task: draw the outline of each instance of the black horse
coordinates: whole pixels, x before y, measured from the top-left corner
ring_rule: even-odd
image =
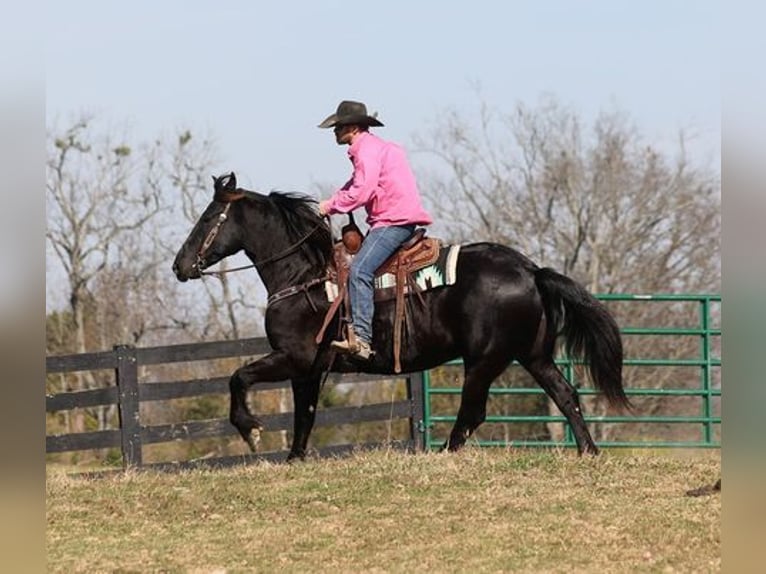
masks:
[[[541,268],[519,252],[499,244],[479,243],[460,246],[455,283],[422,292],[423,302],[411,300],[407,303],[409,329],[400,355],[403,373],[432,368],[452,359],[463,358],[464,378],[460,407],[445,448],[456,451],[485,419],[489,385],[516,358],[552,399],[572,426],[579,453],[598,453],[581,412],[577,391],[568,383],[554,363],[554,346],[559,335],[563,338],[568,355],[585,359],[595,386],[614,407],[630,406],[622,385],[622,344],[618,326],[606,308],[577,283],[549,268]],[[245,404],[247,391],[255,383],[291,379],[294,403],[294,434],[288,460],[305,457],[308,439],[312,430],[322,375],[328,370],[335,372],[393,373],[393,301],[375,303],[373,360],[366,364],[332,353],[328,343],[337,329],[337,317],[320,344],[314,342],[330,304],[323,285],[332,259],[332,233],[327,221],[318,215],[314,199],[296,194],[272,193],[265,195],[237,188],[235,174],[214,178],[214,196],[176,256],[172,269],[180,281],[202,277],[206,268],[243,249],[256,268],[269,294],[264,326],[273,352],[238,369],[230,378],[230,421],[254,451],[262,425]]]

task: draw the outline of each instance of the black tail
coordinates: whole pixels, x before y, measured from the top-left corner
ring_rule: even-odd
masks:
[[[535,272],[535,281],[543,300],[549,331],[563,336],[568,357],[583,359],[589,366],[591,377],[597,389],[602,392],[612,406],[630,408],[630,403],[623,389],[622,376],[623,348],[618,325],[605,306],[574,281],[550,268],[541,268]]]

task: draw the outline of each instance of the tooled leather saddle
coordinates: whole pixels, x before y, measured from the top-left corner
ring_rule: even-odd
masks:
[[[387,260],[376,270],[376,278],[389,273],[395,278],[395,309],[393,341],[394,369],[396,373],[401,372],[400,356],[403,330],[405,326],[405,296],[411,293],[416,293],[420,296],[419,288],[413,278],[413,273],[435,263],[439,256],[441,242],[435,238],[425,237],[425,228],[418,228],[413,235]],[[350,318],[350,305],[348,293],[348,280],[351,261],[360,248],[364,238],[349,213],[349,223],[342,228],[342,239],[334,244],[332,278],[337,283],[338,293],[327,312],[322,326],[316,337],[317,344],[323,339],[326,329],[342,305],[344,306],[344,323],[348,325]],[[347,330],[347,335],[353,337],[353,330]]]

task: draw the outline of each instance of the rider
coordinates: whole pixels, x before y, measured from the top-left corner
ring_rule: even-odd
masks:
[[[349,353],[363,359],[369,359],[372,354],[372,321],[374,310],[374,276],[377,269],[406,241],[413,235],[416,225],[428,225],[433,221],[422,206],[416,182],[403,149],[397,144],[383,140],[369,131],[369,126],[384,126],[375,116],[368,115],[365,104],[353,101],[341,101],[336,111],[319,124],[320,129],[333,127],[337,145],[349,145],[348,155],[353,165],[353,176],[328,199],[320,202],[319,209],[321,215],[348,213],[360,207],[365,207],[369,230],[360,250],[351,263],[349,277],[349,292],[351,311],[350,337],[344,341],[335,341],[330,345],[340,352]]]

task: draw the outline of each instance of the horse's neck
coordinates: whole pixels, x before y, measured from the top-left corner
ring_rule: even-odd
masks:
[[[244,224],[246,230],[258,230],[257,232],[245,231],[244,251],[256,267],[268,293],[272,294],[283,289],[304,283],[320,276],[325,273],[307,252],[305,246],[310,235],[317,229],[307,231],[299,237],[290,237],[280,216],[267,206],[247,212]],[[318,220],[317,226],[322,222]]]

